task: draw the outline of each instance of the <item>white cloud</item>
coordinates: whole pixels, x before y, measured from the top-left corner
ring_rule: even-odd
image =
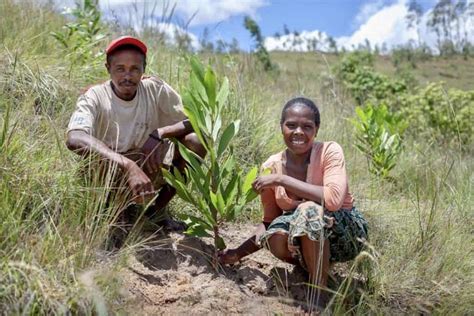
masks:
[[[407,0],[398,0],[395,4],[384,7],[373,14],[350,36],[346,37],[341,37],[337,39],[339,45],[349,49],[365,43],[366,39],[369,40],[372,46],[376,45],[380,46],[384,44],[390,49],[395,46],[405,44],[411,41],[418,42],[420,37],[421,41],[429,46],[436,51],[436,35],[426,27],[427,22],[430,18],[431,10],[426,11],[421,18],[419,34],[415,28],[408,28],[406,18],[408,11]],[[470,40],[474,40],[474,30],[471,19],[465,26]],[[452,22],[451,30],[457,30],[456,22]],[[474,3],[474,0],[469,0],[468,2]]]
[[[317,50],[322,51],[326,51],[329,49],[328,40],[328,36],[326,33],[318,31],[302,31],[300,34],[296,35],[292,33],[287,35],[283,35],[279,37],[267,37],[265,40],[265,47],[270,51],[276,50],[285,51],[312,51]]]
[[[373,1],[363,4],[361,8],[356,16],[354,20],[355,26],[357,27],[364,23],[366,21],[373,15],[381,9],[384,5],[383,0],[375,0],[377,1]]]
[[[349,50],[360,45],[364,45],[367,39],[373,47],[375,45],[381,46],[385,43],[389,47],[404,44],[411,40],[415,40],[417,35],[416,30],[407,28],[405,18],[407,11],[406,0],[400,0],[396,3],[385,7],[382,1],[372,1],[361,7],[353,22],[359,25],[352,35],[340,37],[335,39],[337,43],[338,47],[344,47]],[[291,45],[287,45],[283,47],[283,42],[292,42],[288,38],[282,37],[279,40],[274,37],[266,38],[266,47],[270,50],[300,50],[307,51],[306,45],[300,46],[296,49],[288,49]],[[313,38],[318,34],[322,33],[315,30],[311,32],[306,32],[306,36],[305,43],[309,38]],[[327,50],[327,43],[326,46],[321,46],[318,50]],[[328,37],[324,32],[324,39]]]
[[[193,49],[199,49],[200,45],[197,36],[174,24],[170,23],[159,23],[156,27],[157,30],[163,34],[167,43],[172,45],[177,43],[179,37],[183,38],[186,36],[189,38],[190,44]]]
[[[223,21],[235,15],[249,15],[254,16],[257,10],[269,3],[265,0],[202,0],[198,1],[194,0],[182,0],[177,3],[177,12],[182,12],[188,19],[196,13],[195,17],[191,20],[191,25],[196,25],[214,23]]]
[[[407,0],[399,0],[393,4],[384,6],[382,1],[371,1],[360,9],[359,13],[353,22],[360,25],[350,36],[343,36],[336,39],[338,47],[344,47],[349,50],[365,44],[367,39],[372,47],[385,45],[388,49],[411,42],[418,42],[418,33],[416,29],[407,27],[406,16],[408,11]],[[308,51],[306,43],[312,38],[318,38],[316,34],[324,34],[325,39],[328,36],[323,32],[313,31],[311,32],[302,32],[299,40],[294,38],[292,34],[278,38],[272,37],[268,37],[265,42],[267,49],[272,50],[285,50]],[[431,9],[423,14],[421,20],[419,34],[421,41],[427,44],[436,52],[436,35],[425,27],[430,15]],[[474,42],[474,28],[473,21],[471,19],[463,28],[467,30],[469,40]],[[327,46],[319,46],[318,50],[326,50]],[[452,30],[456,30],[457,26],[453,21]],[[292,42],[298,43],[292,48]],[[469,0],[468,3],[474,3],[474,0]],[[301,40],[304,44],[298,44]]]
[[[408,30],[405,18],[408,11],[404,1],[399,1],[398,3],[384,7],[373,13],[350,37],[341,37],[337,39],[339,45],[349,49],[353,46],[357,46],[364,43],[368,39],[371,44],[380,46],[384,43],[389,47],[407,43],[410,40],[416,40],[416,30],[412,29]]]
[[[167,3],[168,9],[167,16],[171,10],[175,5],[174,15],[185,23],[189,21],[191,26],[221,22],[235,15],[249,15],[254,16],[259,8],[268,5],[268,0],[179,0],[159,3],[157,1],[143,0],[137,0],[133,1],[127,0],[100,0],[100,8],[116,10],[120,8],[126,8],[130,9],[134,6],[138,8],[142,8],[146,7],[149,13],[153,13],[154,16],[161,17],[164,13],[164,3]]]

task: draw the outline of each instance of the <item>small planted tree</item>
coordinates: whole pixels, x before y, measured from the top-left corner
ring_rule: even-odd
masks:
[[[406,123],[397,115],[391,113],[385,104],[374,106],[369,103],[364,107],[356,107],[356,113],[357,117],[350,120],[356,131],[356,142],[355,146],[367,157],[370,172],[375,175],[384,178],[390,178],[389,173],[395,166],[402,149],[402,140],[401,136],[406,128]]]
[[[239,130],[239,120],[231,122],[226,126],[223,125],[223,114],[226,110],[229,91],[229,85],[227,77],[219,82],[210,66],[205,68],[196,58],[191,58],[191,71],[189,85],[183,96],[184,110],[197,136],[207,151],[207,158],[203,159],[178,142],[179,150],[188,165],[183,175],[176,169],[171,171],[163,170],[166,181],[175,188],[179,197],[191,205],[198,211],[199,216],[189,215],[186,224],[188,225],[187,234],[200,237],[213,236],[216,251],[226,248],[223,238],[219,235],[219,226],[224,222],[234,219],[242,210],[247,203],[256,198],[257,194],[252,188],[252,184],[257,174],[257,167],[253,168],[245,176],[236,163],[230,143]]]

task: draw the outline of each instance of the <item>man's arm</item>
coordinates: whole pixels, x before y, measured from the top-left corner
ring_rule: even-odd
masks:
[[[68,133],[66,144],[70,150],[82,156],[87,156],[92,153],[98,154],[101,157],[117,164],[125,173],[127,177],[128,183],[134,195],[135,196],[139,196],[143,193],[153,192],[154,190],[153,186],[149,178],[134,161],[116,152],[111,149],[101,141],[82,130],[73,130]]]
[[[180,138],[193,132],[193,129],[188,119],[184,120],[176,123],[172,125],[162,127],[155,130],[151,133],[155,137],[163,139],[168,138]]]

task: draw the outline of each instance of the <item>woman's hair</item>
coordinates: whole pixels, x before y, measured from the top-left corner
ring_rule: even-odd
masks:
[[[284,106],[282,111],[281,116],[280,124],[283,124],[285,119],[287,110],[296,105],[303,105],[309,108],[312,112],[314,116],[314,121],[316,126],[320,127],[320,114],[318,109],[314,102],[307,98],[303,97],[297,97],[288,101]]]

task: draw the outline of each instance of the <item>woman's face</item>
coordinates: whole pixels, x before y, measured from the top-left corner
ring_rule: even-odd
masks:
[[[317,136],[318,128],[314,121],[314,114],[306,105],[296,104],[286,110],[284,117],[284,120],[281,126],[283,137],[287,148],[293,153],[298,155],[305,154],[311,150],[314,138]]]

